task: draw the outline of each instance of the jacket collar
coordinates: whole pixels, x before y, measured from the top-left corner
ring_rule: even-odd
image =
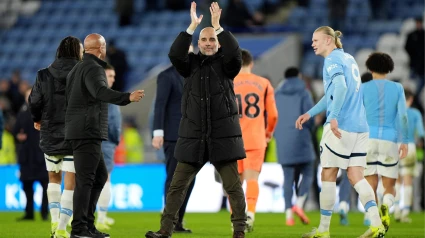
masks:
[[[84,60],[89,60],[94,61],[104,68],[105,68],[107,64],[108,63],[100,59],[92,54],[84,53],[83,60],[86,61]]]

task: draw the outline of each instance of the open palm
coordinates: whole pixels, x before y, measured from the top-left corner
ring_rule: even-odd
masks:
[[[192,24],[193,23],[197,25],[199,25],[203,17],[203,15],[200,15],[198,18],[196,11],[196,3],[194,2],[191,3],[191,8],[190,12]]]

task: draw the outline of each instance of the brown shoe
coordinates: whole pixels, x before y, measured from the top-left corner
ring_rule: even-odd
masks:
[[[233,236],[233,238],[245,238],[245,234],[244,231],[234,231]]]
[[[157,231],[159,232],[148,231],[145,235],[146,238],[171,238],[171,235],[166,232],[162,230]]]

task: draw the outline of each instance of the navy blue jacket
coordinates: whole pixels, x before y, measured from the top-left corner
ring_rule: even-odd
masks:
[[[178,132],[180,121],[182,116],[181,111],[181,103],[183,88],[183,79],[173,66],[171,66],[159,74],[157,80],[157,89],[155,105],[154,112],[154,117],[153,130],[164,130],[164,141],[177,141],[178,137]]]
[[[307,123],[303,124],[303,130],[299,130],[295,128],[295,122],[299,116],[307,112],[314,104],[310,93],[306,88],[304,82],[298,78],[290,78],[275,90],[275,97],[278,114],[282,115],[278,120],[274,135],[276,143],[278,158],[279,163],[283,165],[291,165],[313,161],[315,157],[312,140],[312,136],[311,132],[314,125],[314,118],[311,118]]]

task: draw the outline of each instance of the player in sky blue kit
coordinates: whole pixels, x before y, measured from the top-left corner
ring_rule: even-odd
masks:
[[[316,29],[312,38],[312,46],[316,55],[324,57],[323,79],[325,95],[314,107],[297,119],[295,127],[302,130],[302,124],[325,109],[327,116],[320,145],[320,157],[322,169],[322,186],[320,197],[321,218],[319,227],[303,235],[304,238],[321,237],[330,237],[329,228],[336,197],[336,180],[339,169],[346,169],[350,182],[358,193],[360,200],[370,215],[371,221],[371,226],[361,237],[384,237],[385,229],[382,224],[372,188],[363,176],[364,169],[366,165],[366,154],[369,132],[361,90],[361,79],[357,63],[353,57],[343,51],[340,38],[342,33],[327,26],[323,26]]]
[[[416,143],[423,144],[424,134],[423,118],[419,110],[411,107],[414,97],[413,91],[405,88],[405,95],[407,108],[408,126],[408,152],[406,158],[400,161],[399,178],[395,186],[396,190],[394,209],[394,217],[397,222],[408,223],[412,222],[408,216],[412,207],[413,197],[413,188],[412,186],[414,177],[418,176],[417,164]],[[400,209],[399,202],[401,196],[403,196],[403,210]],[[401,182],[404,187],[402,195],[400,192]]]
[[[366,109],[367,120],[370,128],[370,136],[367,159],[367,167],[365,171],[365,177],[376,193],[380,174],[384,189],[384,193],[381,206],[380,206],[382,222],[387,232],[390,224],[389,209],[394,205],[395,185],[398,175],[399,159],[404,158],[407,154],[407,134],[408,124],[406,108],[406,102],[403,88],[401,84],[388,80],[386,75],[394,70],[394,63],[390,56],[385,53],[375,52],[369,56],[366,62],[366,66],[372,74],[373,80],[368,82],[363,85],[363,91],[364,105]],[[398,134],[397,123],[400,123],[400,130],[402,134],[402,143],[399,148],[397,144],[398,138]]]

